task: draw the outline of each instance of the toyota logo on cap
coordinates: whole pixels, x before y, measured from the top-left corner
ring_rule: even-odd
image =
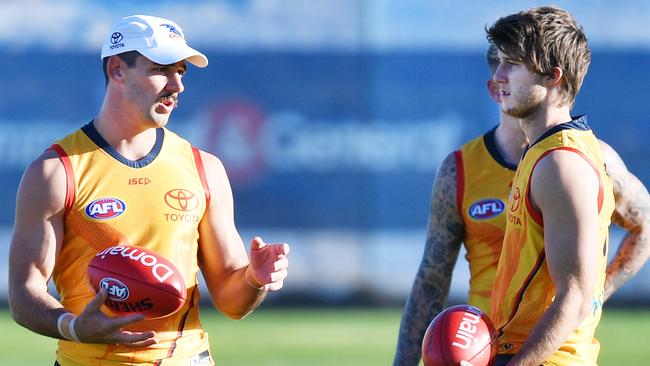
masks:
[[[123,35],[119,32],[114,32],[111,36],[111,42],[112,44],[116,44],[122,41],[123,39]]]

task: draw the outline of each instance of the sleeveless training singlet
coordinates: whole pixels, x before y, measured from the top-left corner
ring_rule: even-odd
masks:
[[[62,366],[77,365],[120,365],[124,364],[163,365],[191,365],[210,360],[208,338],[199,321],[197,276],[198,227],[208,204],[209,196],[202,164],[198,152],[188,142],[165,128],[158,128],[155,146],[148,155],[137,161],[131,161],[118,154],[98,133],[91,122],[53,145],[64,165],[68,179],[66,199],[65,229],[63,243],[53,273],[53,279],[65,308],[78,315],[95,295],[86,273],[88,263],[96,253],[108,247],[121,244],[142,246],[157,252],[171,261],[183,275],[187,290],[187,301],[179,311],[165,318],[146,320],[125,329],[132,330],[156,330],[160,343],[144,348],[59,341],[57,360]],[[104,305],[101,309],[107,314],[112,314]]]
[[[457,170],[457,194],[458,206],[465,226],[465,230],[463,242],[467,252],[466,259],[469,263],[470,273],[469,304],[477,307],[489,314],[490,306],[490,299],[505,230],[506,220],[505,208],[516,166],[506,162],[497,150],[494,138],[495,128],[485,134],[463,145],[455,154]]]
[[[598,176],[600,185],[598,199],[599,217],[599,239],[601,254],[600,260],[597,264],[599,273],[596,280],[592,310],[584,321],[546,361],[543,365],[595,365],[600,345],[593,337],[601,315],[602,307],[610,218],[614,208],[614,201],[611,183],[605,172],[604,159],[598,141],[588,126],[584,116],[570,122],[553,127],[531,146],[520,163],[515,177],[507,210],[508,216],[506,231],[493,294],[491,318],[500,332],[499,353],[515,354],[554,299],[555,289],[546,265],[542,215],[530,203],[529,183],[535,166],[541,159],[552,151],[561,150],[574,152],[591,164]]]

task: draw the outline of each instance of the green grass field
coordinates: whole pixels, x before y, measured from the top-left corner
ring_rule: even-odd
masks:
[[[312,366],[337,365],[373,366],[391,364],[395,345],[401,309],[326,310],[306,309],[260,309],[242,321],[231,321],[213,311],[203,311],[202,320],[210,334],[213,353],[218,366],[279,366],[308,365]],[[597,335],[602,345],[599,365],[636,365],[647,364],[650,359],[650,310],[629,310],[607,309]],[[55,340],[36,335],[16,325],[11,319],[7,310],[0,310],[1,359],[0,364],[25,366],[54,364]]]

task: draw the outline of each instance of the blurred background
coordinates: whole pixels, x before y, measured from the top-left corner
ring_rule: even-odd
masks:
[[[13,220],[17,185],[27,164],[54,141],[93,119],[105,92],[99,52],[111,24],[126,15],[141,13],[171,18],[181,25],[190,44],[207,55],[211,65],[206,69],[191,68],[184,80],[186,89],[168,127],[223,160],[233,185],[237,225],[246,243],[256,234],[270,242],[284,241],[292,244],[290,276],[283,291],[269,296],[268,305],[403,305],[422,254],[432,181],[441,160],[460,145],[497,124],[497,108],[486,92],[485,29],[500,16],[543,3],[535,1],[351,0],[111,1],[28,1],[0,1],[0,91],[0,199],[7,207],[0,212],[0,298],[6,301],[8,244]],[[587,2],[555,1],[575,15],[589,38],[594,58],[573,114],[587,114],[596,133],[618,151],[630,170],[648,185],[650,178],[647,138],[650,134],[650,2],[622,0],[616,2],[598,0]],[[650,272],[647,267],[615,295],[611,303],[627,305],[650,304]],[[467,287],[468,267],[461,262],[453,279],[452,301],[464,301]],[[621,239],[621,231],[613,230],[614,243]]]
[[[391,363],[401,311],[422,255],[432,182],[441,159],[460,145],[497,124],[498,112],[485,87],[489,74],[484,55],[487,46],[484,29],[501,16],[544,3],[536,1],[496,0],[284,0],[176,1],[0,0],[0,183],[0,201],[7,205],[0,213],[0,303],[7,304],[7,255],[19,180],[26,165],[54,141],[90,121],[98,110],[105,91],[99,51],[112,23],[126,15],[147,14],[171,18],[181,25],[191,45],[205,53],[211,62],[207,70],[191,67],[184,80],[186,89],[168,127],[200,147],[219,156],[227,167],[234,193],[237,225],[246,243],[257,234],[269,242],[287,242],[292,245],[290,275],[282,291],[270,295],[262,308],[241,322],[227,322],[215,312],[204,311],[201,318],[209,332],[218,365],[374,365]],[[650,185],[650,163],[647,139],[650,134],[650,1],[554,1],[574,14],[587,33],[592,50],[592,63],[573,113],[587,113],[595,132],[617,150],[633,173]],[[639,330],[650,328],[650,271],[647,266],[612,298],[599,335],[603,348],[601,364],[643,364],[648,362],[647,342]],[[0,308],[0,364],[43,365],[54,361],[54,340],[41,337],[12,323],[6,308]],[[461,254],[452,285],[450,302],[465,302],[469,270]],[[623,232],[613,228],[612,255]]]

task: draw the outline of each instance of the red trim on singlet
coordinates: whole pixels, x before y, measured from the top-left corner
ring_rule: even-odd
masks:
[[[203,163],[200,155],[200,151],[197,147],[192,147],[192,151],[193,153],[196,166],[204,191],[206,199],[206,210],[208,206],[209,207],[211,196],[210,190],[207,181],[207,179]]]
[[[172,357],[177,346],[177,340],[182,337],[183,331],[186,324],[187,319],[196,302],[195,297],[197,293],[198,284],[196,282],[189,299],[190,304],[186,312],[182,316],[177,329],[177,333],[176,337],[172,343],[168,352],[166,359],[168,359]],[[158,359],[154,364],[154,366],[159,366],[164,359]]]
[[[575,148],[569,147],[558,147],[545,151],[537,160],[534,165],[528,180],[527,191],[525,197],[525,201],[527,209],[534,221],[543,227],[543,218],[542,213],[533,206],[530,197],[530,193],[532,177],[532,173],[537,165],[541,160],[552,152],[558,150],[564,150],[576,153],[591,165],[598,177],[599,185],[599,191],[597,200],[598,202],[598,214],[601,211],[604,199],[604,192],[602,178],[599,171],[594,163],[581,151]]]
[[[465,186],[465,182],[464,167],[462,155],[461,151],[457,149],[454,153],[456,169],[456,182],[457,188],[456,193],[457,209],[463,218],[463,202]]]
[[[532,176],[532,171],[528,181],[527,190],[524,198],[526,207],[532,219],[538,224],[543,227],[543,216],[540,211],[535,208],[532,203],[530,197],[530,187]]]
[[[545,251],[543,250],[538,257],[536,262],[531,271],[526,278],[516,296],[513,308],[507,322],[499,329],[501,335],[502,331],[514,317],[523,298],[524,293],[543,264],[545,260]]]
[[[67,216],[74,204],[76,193],[76,188],[74,174],[68,155],[65,151],[59,144],[54,144],[49,148],[57,154],[64,167],[65,172],[66,176],[66,188],[65,205],[65,209],[64,216],[68,217]]]

